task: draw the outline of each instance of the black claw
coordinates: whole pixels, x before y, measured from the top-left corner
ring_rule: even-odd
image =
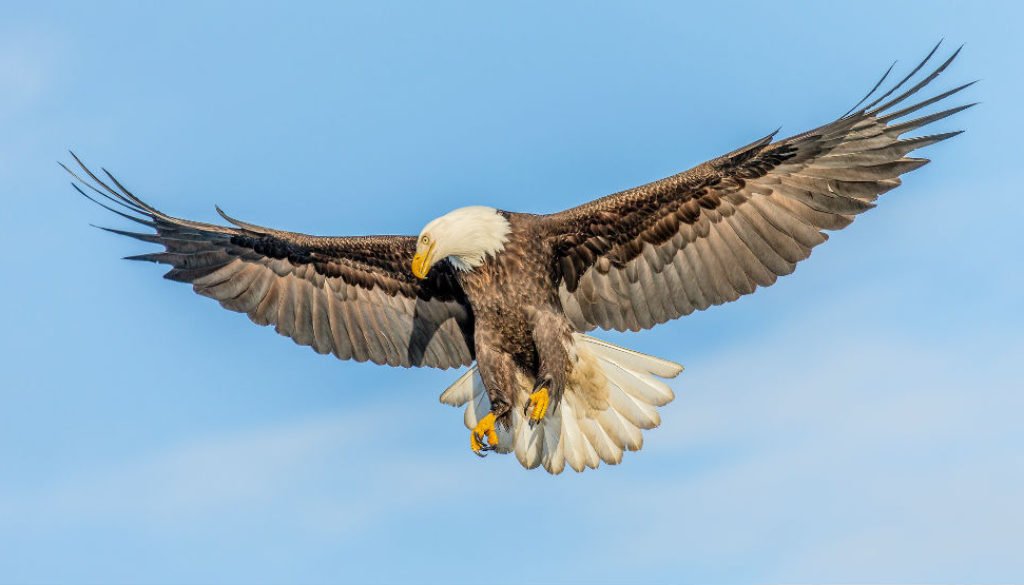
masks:
[[[482,446],[480,450],[473,450],[474,454],[481,458],[485,458],[487,454],[482,451],[486,451],[485,441],[483,436],[475,433],[473,435],[477,442],[481,444]]]
[[[545,387],[549,387],[551,382],[550,378],[547,375],[536,382],[531,393],[535,392]]]
[[[486,435],[479,435],[475,435],[477,441],[481,444],[481,448],[472,452],[480,458],[484,458],[487,456],[487,452],[492,451],[496,449],[496,445],[489,444],[488,440]]]

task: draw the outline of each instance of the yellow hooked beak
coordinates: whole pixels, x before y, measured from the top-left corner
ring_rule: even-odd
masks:
[[[432,265],[432,259],[436,242],[432,242],[426,250],[416,253],[413,259],[411,267],[412,272],[417,278],[422,279],[426,278]]]

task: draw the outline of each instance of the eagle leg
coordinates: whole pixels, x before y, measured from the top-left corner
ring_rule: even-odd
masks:
[[[494,450],[497,446],[499,441],[495,426],[495,422],[496,418],[494,412],[490,412],[480,420],[471,432],[470,441],[471,448],[474,453],[480,457],[485,457],[487,451]]]
[[[548,388],[550,381],[546,379],[542,379],[535,387],[533,392],[529,395],[524,408],[524,414],[528,419],[531,428],[543,420],[547,413],[549,405],[551,401],[551,396]]]

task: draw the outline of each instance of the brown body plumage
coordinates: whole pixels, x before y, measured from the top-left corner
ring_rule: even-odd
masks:
[[[823,127],[773,143],[772,135],[680,174],[548,216],[476,210],[469,216],[502,222],[492,245],[432,259],[436,241],[406,236],[315,237],[256,226],[224,216],[233,228],[170,217],[141,201],[108,174],[104,181],[82,166],[95,193],[123,207],[117,213],[153,229],[155,233],[116,232],[165,246],[164,252],[132,257],[171,265],[167,278],[190,283],[200,293],[323,354],[396,366],[460,367],[477,362],[479,378],[469,372],[442,397],[453,404],[470,403],[467,424],[480,425],[482,407],[493,414],[505,434],[498,450],[513,450],[524,464],[558,472],[566,460],[574,469],[618,460],[623,450],[639,448],[639,430],[658,424],[656,408],[672,398],[647,377],[678,373],[670,364],[580,336],[591,329],[637,330],[738,298],[789,273],[827,237],[823,231],[844,228],[881,194],[899,185],[899,176],[928,162],[905,154],[950,137],[958,131],[906,139],[902,135],[967,108],[962,105],[908,121],[904,118],[967,87],[963,85],[902,109],[896,107],[940,75],[957,53],[920,81],[911,82],[924,62],[877,100]],[[551,390],[550,414],[560,426],[527,431],[520,412],[528,395],[523,385]],[[557,413],[563,400],[571,414]],[[593,396],[610,391],[605,400]]]
[[[520,371],[539,383],[549,385],[556,407],[560,398],[571,367],[568,349],[574,329],[562,310],[556,288],[550,285],[556,239],[549,223],[534,215],[503,213],[512,228],[504,249],[491,260],[472,270],[457,275],[472,309],[476,326],[475,337],[476,358],[485,385],[488,389],[493,412],[502,424],[509,425],[509,410],[516,406],[515,393],[519,388],[515,377]]]

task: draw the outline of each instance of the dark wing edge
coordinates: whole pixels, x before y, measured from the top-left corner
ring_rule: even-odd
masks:
[[[556,251],[552,272],[566,314],[580,332],[598,328],[636,331],[729,301],[774,283],[778,277],[793,272],[797,263],[809,256],[813,248],[827,239],[826,230],[839,230],[850,224],[855,216],[873,207],[878,196],[900,185],[900,175],[925,165],[928,159],[907,157],[910,152],[953,137],[962,131],[903,138],[906,134],[975,105],[961,105],[905,121],[909,114],[943,101],[973,84],[964,84],[908,106],[893,109],[936,79],[960,53],[959,49],[927,75],[905,88],[938,50],[939,44],[903,79],[875,98],[893,67],[851,111],[828,125],[772,143],[774,134],[680,174],[545,217]]]
[[[408,269],[415,250],[415,237],[403,236],[320,237],[265,228],[237,220],[216,209],[233,227],[184,220],[170,216],[143,202],[103,168],[104,181],[70,153],[86,178],[60,163],[74,178],[72,185],[83,196],[114,213],[154,231],[137,232],[105,227],[100,229],[163,246],[165,251],[126,257],[169,265],[165,278],[191,284],[196,293],[217,300],[226,309],[247,314],[258,325],[273,325],[277,332],[322,354],[330,353],[339,358],[402,367],[424,366],[444,369],[468,365],[474,360],[472,312],[452,272],[439,264],[427,280],[417,281]]]

